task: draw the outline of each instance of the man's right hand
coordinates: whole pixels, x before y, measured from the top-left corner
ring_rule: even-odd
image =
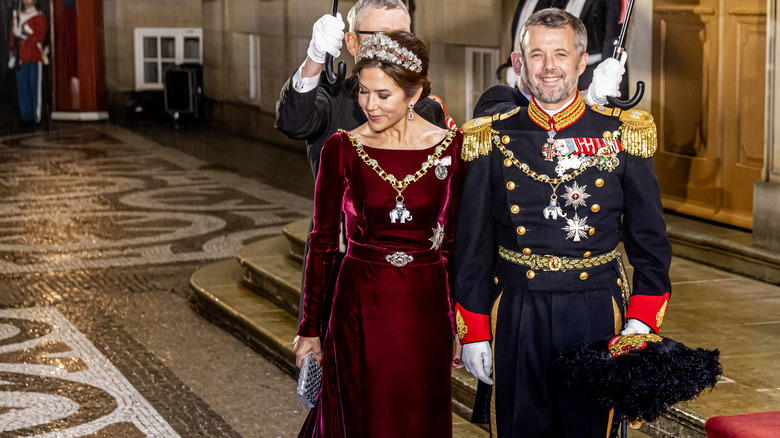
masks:
[[[326,54],[330,54],[335,58],[339,57],[344,35],[344,31],[345,25],[339,12],[336,16],[328,14],[323,16],[315,22],[312,32],[312,37],[307,52],[308,57],[317,64],[324,64],[325,60]]]
[[[15,67],[16,63],[16,58],[13,54],[9,56],[8,64],[8,68],[11,69],[12,69]]]
[[[469,372],[481,381],[492,386],[493,380],[489,377],[492,372],[492,353],[489,341],[477,341],[479,342],[468,343],[463,345],[462,354],[461,358],[468,372]]]

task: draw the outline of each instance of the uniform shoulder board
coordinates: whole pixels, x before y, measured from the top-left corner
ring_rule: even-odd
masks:
[[[498,117],[501,121],[513,116],[519,112],[521,108],[519,105],[512,110],[508,112],[500,114]]]
[[[461,151],[461,157],[464,161],[468,162],[472,161],[482,155],[488,155],[492,148],[492,138],[497,132],[492,126],[492,117],[480,117],[466,122],[461,129],[464,135],[463,144]]]
[[[481,117],[473,119],[464,124],[461,129],[464,134],[464,138],[461,156],[464,161],[468,162],[472,161],[482,155],[488,155],[492,148],[493,137],[499,133],[493,127],[493,122],[505,120],[519,112],[520,106],[514,109],[506,113],[499,113],[492,116]]]
[[[601,105],[595,105],[590,108],[601,114],[613,117],[617,117],[623,124],[620,129],[622,147],[630,154],[647,158],[652,156],[657,149],[657,131],[653,116],[649,113],[645,111],[632,109],[630,110],[622,110],[619,108],[611,108]]]

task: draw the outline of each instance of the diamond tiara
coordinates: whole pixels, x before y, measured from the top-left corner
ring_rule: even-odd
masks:
[[[377,59],[393,63],[401,66],[413,72],[418,73],[422,73],[422,63],[418,57],[412,52],[404,47],[400,47],[397,41],[393,40],[384,33],[375,33],[364,40],[361,44],[359,51],[359,59]]]

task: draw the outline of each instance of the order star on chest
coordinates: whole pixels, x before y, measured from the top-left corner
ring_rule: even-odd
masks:
[[[570,186],[565,186],[566,193],[561,196],[566,201],[564,206],[568,207],[570,206],[577,210],[577,208],[586,206],[586,199],[592,196],[586,192],[587,185],[579,186],[576,181]]]
[[[432,242],[430,249],[438,250],[441,246],[443,242],[444,236],[444,230],[441,224],[437,223],[437,228],[432,228],[433,236],[427,240]]]
[[[567,232],[567,239],[573,239],[574,242],[580,242],[582,238],[588,238],[588,232],[591,227],[586,224],[587,217],[579,218],[576,213],[572,218],[567,219],[567,225],[561,229]]]

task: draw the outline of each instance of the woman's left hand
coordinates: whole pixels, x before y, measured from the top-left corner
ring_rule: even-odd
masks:
[[[320,341],[320,337],[308,337],[296,336],[293,342],[293,350],[296,354],[296,367],[301,368],[303,359],[310,354],[313,354],[318,363],[321,363],[322,359],[322,354]]]

